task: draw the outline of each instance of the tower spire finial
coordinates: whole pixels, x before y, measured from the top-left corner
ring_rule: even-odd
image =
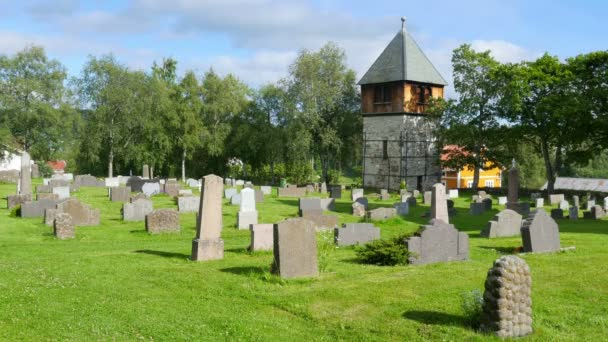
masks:
[[[404,16],[401,17],[402,25],[402,30],[405,30],[406,28],[406,22],[407,18]]]

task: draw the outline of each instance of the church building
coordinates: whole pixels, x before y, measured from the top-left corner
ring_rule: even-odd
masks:
[[[420,48],[406,29],[405,18],[402,18],[402,27],[358,83],[361,87],[363,126],[363,187],[399,189],[401,181],[405,181],[409,190],[427,190],[441,179],[441,168],[439,162],[439,150],[434,136],[435,124],[426,112],[428,102],[431,97],[443,97],[447,83]]]

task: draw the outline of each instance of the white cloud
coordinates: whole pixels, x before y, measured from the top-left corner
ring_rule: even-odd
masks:
[[[513,43],[502,40],[475,40],[470,43],[472,48],[477,51],[483,51],[490,50],[493,57],[500,62],[505,63],[510,63],[536,59],[540,56],[540,53],[529,50]]]

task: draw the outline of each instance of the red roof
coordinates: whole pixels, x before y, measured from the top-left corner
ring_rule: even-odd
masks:
[[[47,165],[49,165],[53,170],[58,171],[64,171],[64,170],[67,165],[66,161],[64,160],[60,160],[58,161],[47,161]]]
[[[467,156],[471,153],[467,151],[464,148],[457,145],[447,145],[443,147],[441,155],[440,154],[441,161],[446,161],[451,159],[454,157],[462,155],[463,156]]]

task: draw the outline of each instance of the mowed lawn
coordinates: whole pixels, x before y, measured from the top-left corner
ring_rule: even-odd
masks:
[[[106,188],[83,188],[73,196],[101,210],[101,225],[94,227],[77,227],[75,240],[57,241],[42,220],[11,217],[4,201],[0,206],[0,340],[157,340],[332,341],[499,340],[468,328],[460,303],[462,293],[483,288],[487,270],[495,259],[521,246],[521,238],[484,239],[478,233],[499,208],[476,217],[468,216],[469,199],[460,198],[455,202],[459,212],[452,222],[470,235],[470,261],[419,266],[382,267],[357,263],[353,248],[323,249],[323,259],[329,263],[319,278],[285,281],[269,273],[273,253],[248,253],[249,232],[235,229],[237,207],[224,202],[224,223],[225,259],[218,261],[190,262],[191,242],[195,234],[195,213],[181,215],[182,233],[151,236],[145,232],[144,222],[122,222],[120,212],[122,204],[109,202]],[[608,339],[608,221],[580,221],[559,220],[562,247],[576,246],[576,250],[561,253],[520,255],[530,264],[533,281],[532,293],[534,334],[521,340],[542,341],[598,341]],[[271,223],[297,215],[297,199],[280,199],[273,195],[258,205],[260,223]],[[426,220],[420,216],[429,207],[420,205],[412,209],[409,216],[376,223],[384,238],[415,230]],[[350,215],[350,191],[343,191],[343,197],[335,207],[341,223],[359,221]],[[154,196],[154,208],[177,208],[175,202],[166,196]],[[2,197],[15,192],[15,184],[1,184],[0,191]],[[396,199],[389,201],[371,201],[371,207],[391,206]]]

